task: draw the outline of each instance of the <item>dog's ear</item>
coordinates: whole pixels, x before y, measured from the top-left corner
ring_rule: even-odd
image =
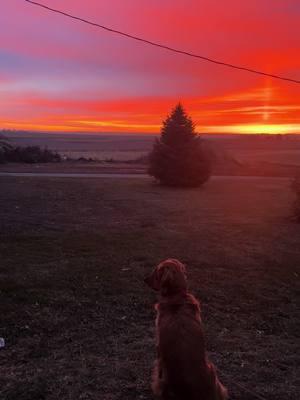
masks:
[[[151,275],[147,276],[144,280],[144,284],[145,283],[151,288],[154,290],[158,291],[160,288],[160,283],[158,279],[157,272],[158,271],[154,270]]]

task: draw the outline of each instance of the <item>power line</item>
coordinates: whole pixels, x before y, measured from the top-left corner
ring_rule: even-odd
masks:
[[[34,5],[55,13],[60,14],[64,16],[102,29],[125,37],[138,41],[160,48],[176,53],[199,59],[219,65],[227,67],[244,71],[255,74],[270,77],[276,79],[287,81],[295,83],[300,84],[300,80],[298,80],[283,76],[279,75],[271,74],[261,71],[252,69],[247,67],[241,66],[220,61],[193,53],[171,47],[136,36],[114,29],[108,27],[85,19],[68,13],[60,10],[56,9],[50,7],[35,1],[29,0],[25,0],[25,1]]]

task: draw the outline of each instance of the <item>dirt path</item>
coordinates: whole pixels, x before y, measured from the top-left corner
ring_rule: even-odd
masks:
[[[28,177],[47,177],[70,178],[141,178],[145,179],[150,177],[148,175],[144,174],[110,173],[36,173],[28,172],[24,173],[20,172],[0,172],[0,176]]]
[[[6,176],[17,177],[46,177],[69,178],[125,178],[130,178],[151,179],[148,174],[124,173],[51,173],[21,172],[0,172],[0,177]],[[271,180],[278,180],[283,181],[292,180],[288,177],[276,177],[254,176],[244,176],[216,175],[211,177],[211,179],[218,180],[262,180],[266,179]]]

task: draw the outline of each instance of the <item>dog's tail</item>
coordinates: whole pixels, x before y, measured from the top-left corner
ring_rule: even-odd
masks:
[[[227,400],[229,397],[227,387],[226,389],[220,381],[217,375],[215,366],[211,363],[209,363],[209,367],[211,375],[211,377],[214,388],[215,393],[214,400]]]

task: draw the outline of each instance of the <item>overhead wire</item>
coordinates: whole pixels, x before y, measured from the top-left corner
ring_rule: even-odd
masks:
[[[23,0],[26,2],[31,4],[42,8],[47,10],[84,23],[104,30],[113,33],[153,46],[175,53],[199,59],[222,66],[243,71],[276,79],[290,82],[300,84],[300,80],[280,75],[268,73],[260,70],[252,69],[252,68],[229,63],[187,51],[178,49],[173,47],[146,39],[142,37],[137,36],[103,25],[69,13],[58,9],[53,8],[44,4],[31,0]]]

